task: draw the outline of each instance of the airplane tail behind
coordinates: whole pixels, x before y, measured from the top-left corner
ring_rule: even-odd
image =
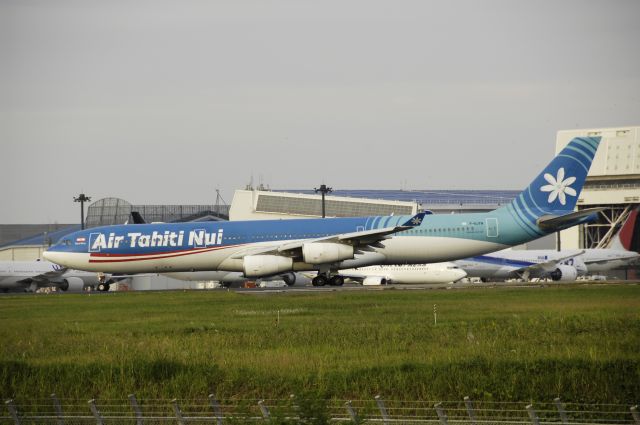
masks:
[[[560,220],[541,231],[540,219],[550,217],[557,219],[573,212],[580,192],[582,188],[601,139],[600,137],[577,137],[570,141],[532,182],[527,188],[523,191],[505,208],[512,216],[516,223],[532,236],[542,236],[546,233],[578,223],[586,218],[581,215],[564,221]]]
[[[618,232],[613,238],[608,248],[613,249],[631,251],[640,252],[640,220],[638,217],[640,213],[640,207],[635,209],[631,212],[623,225]]]

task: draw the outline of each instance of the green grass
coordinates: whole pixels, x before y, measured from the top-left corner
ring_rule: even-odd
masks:
[[[219,398],[285,398],[291,393],[315,393],[328,398],[369,398],[378,393],[390,399],[453,400],[468,395],[477,400],[550,400],[557,396],[575,402],[635,403],[640,392],[640,285],[553,286],[542,289],[485,289],[426,291],[370,291],[300,294],[247,295],[230,292],[172,292],[0,297],[0,396],[44,398],[53,392],[64,398],[122,398],[133,391],[141,398],[201,398],[213,390]],[[433,323],[433,304],[438,308],[438,324]]]

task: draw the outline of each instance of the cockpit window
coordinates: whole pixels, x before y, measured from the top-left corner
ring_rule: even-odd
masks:
[[[70,246],[71,245],[71,241],[68,239],[64,239],[62,242],[62,244],[66,246]]]

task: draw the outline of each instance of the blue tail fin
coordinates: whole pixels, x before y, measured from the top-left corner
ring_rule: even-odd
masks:
[[[550,163],[533,181],[526,189],[522,192],[506,207],[509,212],[521,226],[539,232],[536,222],[540,217],[547,215],[562,215],[573,211],[600,142],[601,137],[579,137],[573,139]]]

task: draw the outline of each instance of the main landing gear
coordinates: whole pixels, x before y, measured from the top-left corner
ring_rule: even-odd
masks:
[[[336,275],[329,277],[325,274],[319,274],[312,279],[312,286],[323,286],[327,285],[334,286],[342,286],[344,283],[344,276]]]
[[[99,283],[96,287],[97,290],[102,292],[106,292],[109,291],[110,287],[110,284],[108,283]]]

